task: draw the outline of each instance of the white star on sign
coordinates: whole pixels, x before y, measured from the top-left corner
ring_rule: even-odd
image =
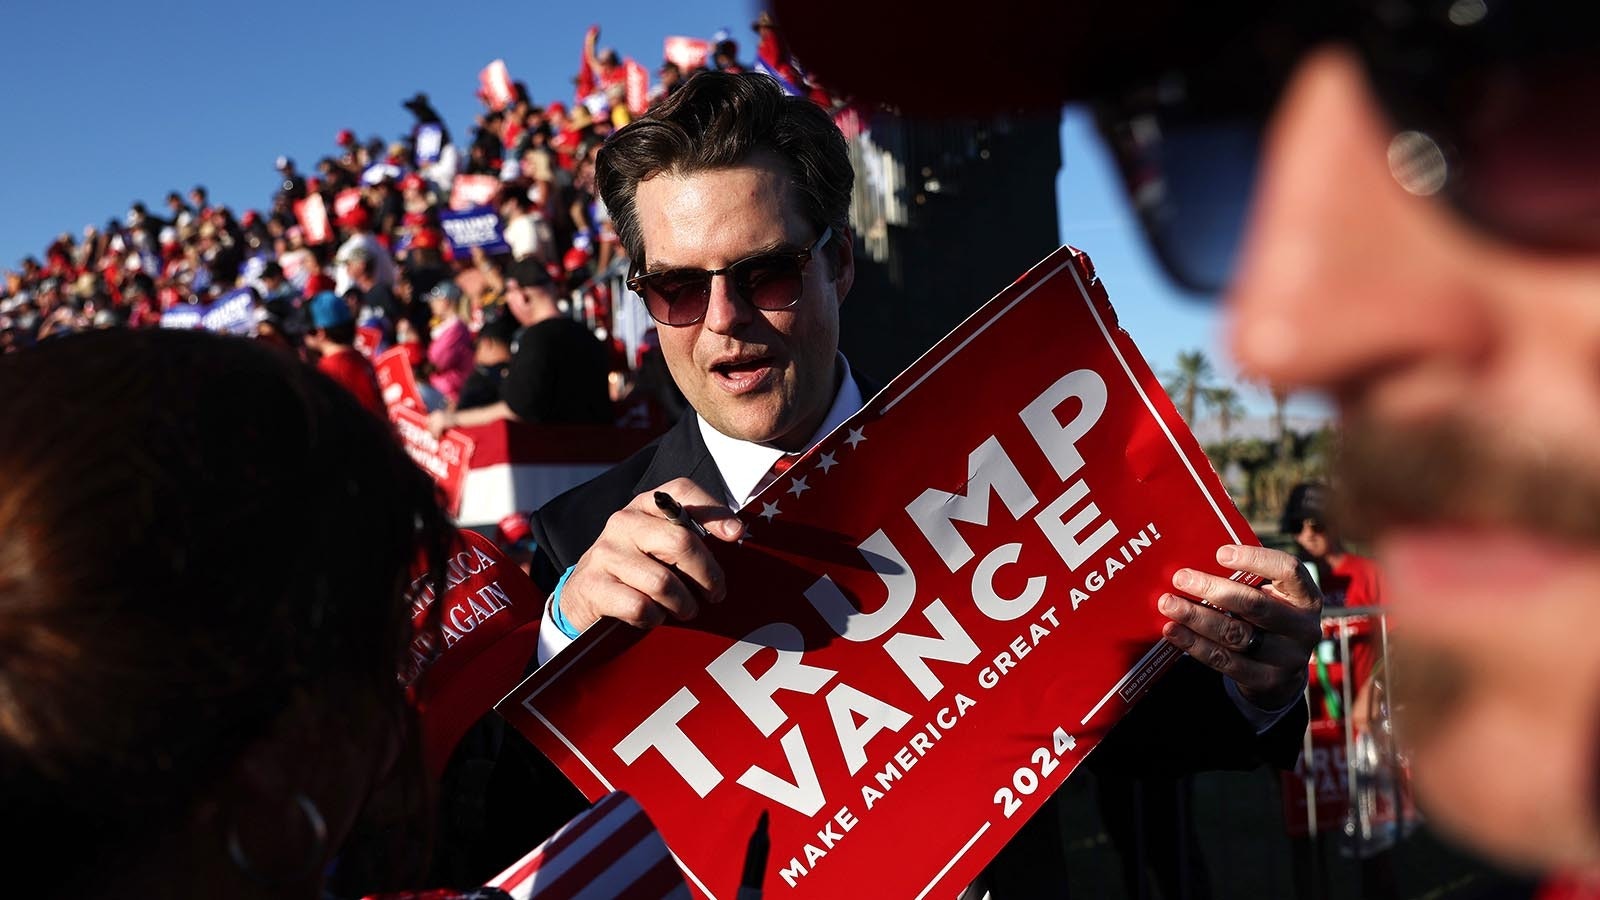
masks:
[[[820,455],[818,466],[825,475],[831,467],[837,464],[833,454],[829,453],[825,453]]]
[[[804,477],[793,479],[793,482],[787,492],[797,496],[799,496],[809,489]]]
[[[853,449],[861,442],[867,440],[863,433],[864,427],[859,428],[854,428],[850,430],[849,435],[845,442],[850,445]]]
[[[773,518],[779,514],[778,504],[775,502],[764,502],[762,512],[758,515],[770,522]]]

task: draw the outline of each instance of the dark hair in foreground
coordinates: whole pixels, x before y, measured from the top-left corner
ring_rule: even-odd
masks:
[[[613,135],[601,148],[596,163],[596,183],[623,245],[635,265],[643,265],[646,256],[634,198],[639,183],[660,174],[689,174],[739,165],[760,149],[770,150],[786,161],[802,214],[818,231],[831,226],[837,235],[846,232],[854,175],[843,136],[824,109],[807,99],[785,95],[772,78],[758,73],[703,72],[692,77],[657,107]]]
[[[31,861],[6,876],[59,890],[73,878],[106,877],[178,828],[254,742],[272,735],[292,711],[312,707],[334,717],[400,730],[408,714],[396,676],[411,624],[401,585],[419,551],[441,560],[448,529],[431,481],[408,459],[383,424],[333,381],[265,346],[196,332],[111,330],[82,334],[0,359],[0,604],[0,791],[10,859]]]

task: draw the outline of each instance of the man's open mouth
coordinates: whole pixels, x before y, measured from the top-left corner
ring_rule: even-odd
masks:
[[[775,369],[773,358],[765,355],[732,357],[715,362],[710,368],[718,384],[725,390],[736,394],[756,389],[764,385]]]

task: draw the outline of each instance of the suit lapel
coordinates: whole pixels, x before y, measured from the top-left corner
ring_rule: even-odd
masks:
[[[714,497],[726,498],[728,491],[700,432],[697,415],[687,411],[662,439],[650,464],[634,488],[635,495],[678,477],[687,477]]]

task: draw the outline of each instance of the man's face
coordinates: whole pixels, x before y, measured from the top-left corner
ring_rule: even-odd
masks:
[[[779,311],[757,310],[736,293],[727,277],[713,277],[708,309],[702,322],[687,326],[658,328],[662,350],[674,380],[700,416],[720,432],[733,437],[792,450],[803,449],[825,416],[834,396],[840,306],[853,281],[853,260],[847,235],[829,242],[805,267],[802,294],[795,306]],[[662,174],[638,184],[636,201],[648,270],[691,268],[718,269],[764,251],[805,249],[821,235],[802,216],[793,198],[787,166],[776,156],[762,151],[737,167],[684,175]]]
[[[1326,52],[1303,62],[1270,128],[1248,237],[1231,295],[1231,340],[1244,370],[1285,387],[1319,390],[1337,403],[1348,432],[1343,489],[1357,520],[1367,519],[1389,588],[1398,653],[1392,682],[1404,707],[1397,719],[1402,740],[1410,745],[1418,797],[1433,823],[1508,862],[1546,866],[1591,866],[1600,861],[1596,771],[1600,766],[1600,629],[1592,626],[1600,595],[1600,256],[1538,252],[1509,244],[1464,222],[1440,202],[1407,194],[1389,174],[1385,152],[1396,130],[1377,107],[1358,63],[1349,54]]]

